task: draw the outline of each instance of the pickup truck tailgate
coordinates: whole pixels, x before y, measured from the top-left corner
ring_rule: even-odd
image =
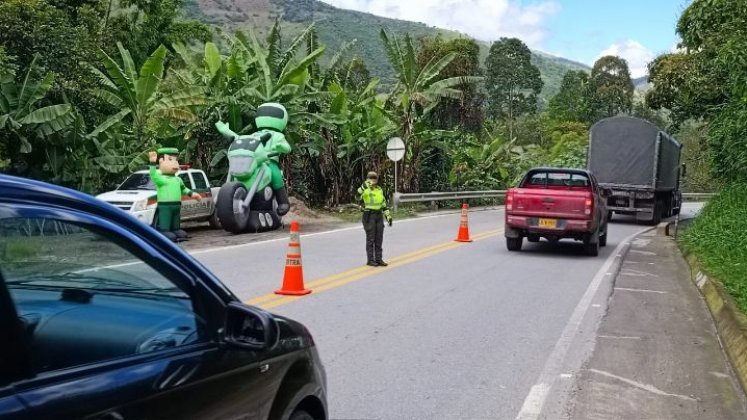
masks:
[[[590,217],[585,213],[587,200],[591,199],[590,194],[588,190],[575,190],[528,188],[521,188],[514,190],[513,207],[509,214],[520,216],[536,216],[561,219],[582,219]]]

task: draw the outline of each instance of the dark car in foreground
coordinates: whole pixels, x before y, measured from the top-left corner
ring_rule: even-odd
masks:
[[[583,242],[585,253],[592,256],[598,256],[600,246],[606,246],[607,238],[607,216],[606,197],[609,192],[602,189],[591,172],[581,169],[557,168],[535,168],[528,172],[518,186],[507,191],[505,219],[505,233],[507,248],[511,251],[520,251],[524,237],[531,242],[538,242],[542,236],[552,242],[567,238]]]
[[[0,419],[307,419],[327,419],[325,373],[309,330],[296,322],[244,304],[203,266],[157,232],[124,212],[85,194],[40,182],[0,175]]]

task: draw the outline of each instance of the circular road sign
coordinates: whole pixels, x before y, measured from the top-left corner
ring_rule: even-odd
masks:
[[[391,160],[396,162],[400,160],[404,157],[405,153],[405,144],[401,138],[396,137],[391,139],[390,139],[387,145],[387,155]]]

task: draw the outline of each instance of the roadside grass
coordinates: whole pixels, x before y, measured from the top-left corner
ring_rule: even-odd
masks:
[[[695,255],[703,265],[705,270],[723,283],[725,288],[734,299],[738,307],[743,313],[747,313],[747,184],[743,183],[729,186],[723,190],[719,196],[713,198],[705,207],[681,238],[681,245],[686,253]]]

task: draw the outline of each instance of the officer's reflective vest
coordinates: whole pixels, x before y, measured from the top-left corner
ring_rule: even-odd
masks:
[[[361,195],[361,199],[364,203],[365,208],[369,210],[381,210],[387,208],[386,201],[382,188],[378,187],[372,187],[365,188],[361,187],[358,191]]]

